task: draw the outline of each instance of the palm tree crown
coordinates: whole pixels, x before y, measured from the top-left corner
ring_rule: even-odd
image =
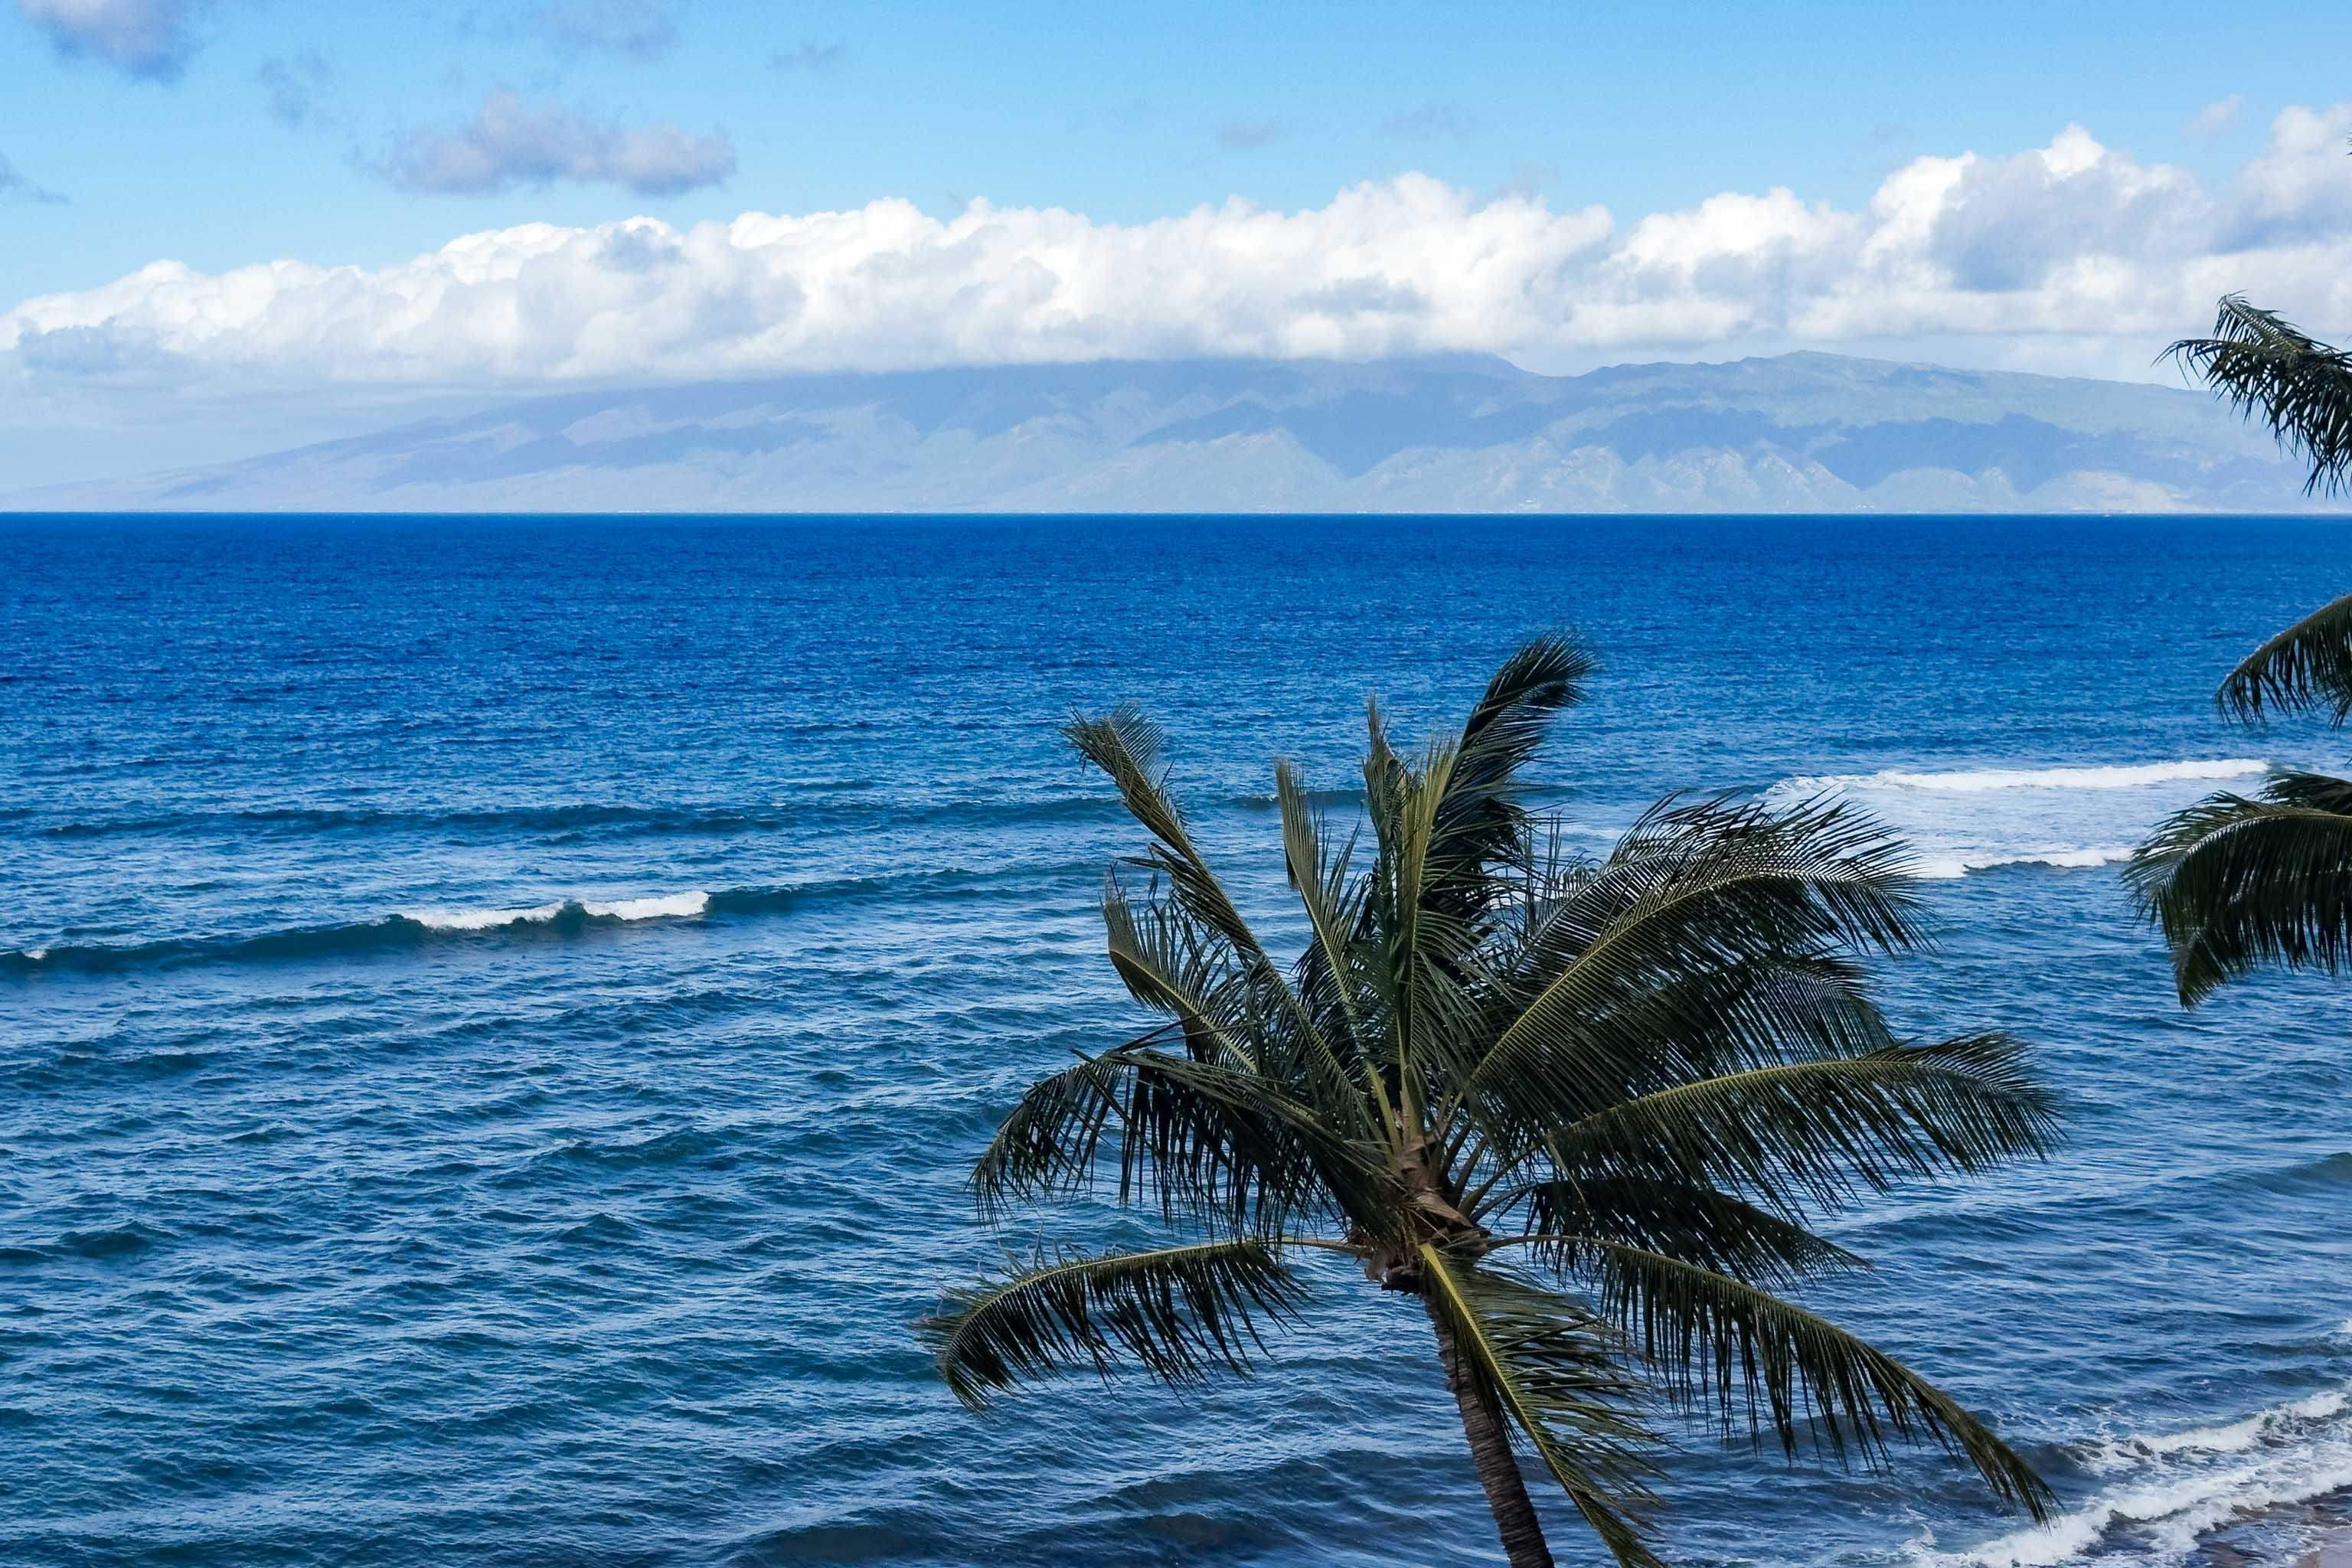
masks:
[[[2053,1109],[2003,1036],[1899,1041],[1866,994],[1862,960],[1921,938],[1900,845],[1837,805],[1778,811],[1726,797],[1661,804],[1597,863],[1570,857],[1516,798],[1517,778],[1592,668],[1572,639],[1549,636],[1526,645],[1496,672],[1457,737],[1402,757],[1374,706],[1362,781],[1370,836],[1335,840],[1291,765],[1276,767],[1285,864],[1303,913],[1304,951],[1286,965],[1270,953],[1208,867],[1164,784],[1157,730],[1130,709],[1070,724],[1069,740],[1108,777],[1151,842],[1129,865],[1150,877],[1139,892],[1113,878],[1103,906],[1112,966],[1160,1026],[1033,1085],[1007,1117],[972,1175],[983,1211],[1070,1195],[1108,1178],[1120,1202],[1156,1211],[1175,1234],[1169,1247],[1136,1253],[1043,1252],[951,1297],[926,1327],[948,1384],[968,1405],[1060,1368],[1134,1366],[1175,1384],[1250,1366],[1268,1333],[1294,1324],[1306,1290],[1302,1256],[1345,1254],[1373,1284],[1418,1300],[1512,1563],[1551,1563],[1517,1455],[1546,1473],[1621,1563],[1650,1564],[1652,1400],[1872,1463],[1896,1439],[1931,1438],[1961,1454],[1999,1497],[2041,1515],[2048,1492],[2024,1462],[1958,1404],[1895,1360],[1785,1298],[1805,1282],[1862,1266],[1809,1224],[1896,1181],[1971,1172],[2047,1147]]]

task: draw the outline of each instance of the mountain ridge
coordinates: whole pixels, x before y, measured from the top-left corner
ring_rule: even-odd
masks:
[[[142,510],[856,512],[1346,512],[2304,510],[2299,475],[2267,439],[2203,394],[2153,385],[1801,353],[1706,364],[1651,362],[1550,377],[1484,354],[1370,362],[1133,361],[790,377],[565,391],[225,464],[0,496],[0,510]]]

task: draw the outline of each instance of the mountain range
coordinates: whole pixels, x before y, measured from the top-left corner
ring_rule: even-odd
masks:
[[[2189,389],[1798,353],[1717,364],[1649,363],[1549,377],[1480,355],[1380,362],[1124,362],[855,374],[571,392],[226,464],[0,496],[5,510],[788,512],[1642,512],[2304,510],[2301,475],[2267,437]]]

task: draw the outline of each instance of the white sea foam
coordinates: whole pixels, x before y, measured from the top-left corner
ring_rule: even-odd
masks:
[[[2262,775],[2272,764],[2259,758],[2216,758],[2095,766],[2021,766],[1940,771],[1886,769],[1875,773],[1790,778],[1772,787],[1767,800],[1782,806],[1825,795],[1845,799],[1872,815],[1912,847],[1916,875],[1947,879],[2001,868],[2039,867],[2064,869],[2105,866],[2123,861],[2160,818],[2206,795],[2220,782]]]
[[[709,894],[698,889],[681,893],[604,901],[562,900],[526,907],[478,909],[418,909],[395,911],[400,917],[433,930],[459,931],[488,930],[520,924],[550,922],[561,917],[566,910],[576,907],[587,917],[625,921],[696,917],[706,911]]]
[[[1916,855],[1912,863],[1913,874],[1927,879],[1953,879],[1972,872],[2013,866],[2039,865],[2063,868],[2084,868],[2116,863],[2128,859],[2134,851],[2129,846],[2082,848],[2063,847],[2011,852],[1990,851],[1974,855]]]
[[[37,963],[47,959],[49,950],[46,947],[36,947],[22,950],[22,955],[27,960]]]
[[[583,907],[589,916],[630,921],[662,918],[688,918],[701,915],[708,907],[709,895],[701,889],[679,893],[604,902],[586,901]]]
[[[2264,773],[2271,764],[2261,759],[2230,758],[2128,765],[1980,769],[1943,772],[1882,771],[1868,774],[1790,779],[1777,788],[1800,794],[1877,788],[1941,793],[1971,794],[2014,790],[2120,790],[2181,781],[2211,781]]]
[[[2252,1511],[2301,1502],[2352,1486],[2352,1424],[2343,1419],[2350,1401],[2345,1390],[2330,1390],[2232,1422],[2172,1433],[2106,1438],[2084,1457],[2086,1468],[2118,1478],[2084,1506],[2061,1514],[2046,1526],[2024,1530],[1960,1552],[1937,1552],[1931,1540],[1913,1542],[1912,1558],[1924,1568],[2054,1568],[2095,1555],[2101,1565],[2176,1564],[2189,1558],[2202,1534]]]

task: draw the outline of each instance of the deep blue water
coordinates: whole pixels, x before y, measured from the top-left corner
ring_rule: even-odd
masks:
[[[1371,690],[1412,731],[1450,721],[1516,637],[1556,623],[1582,627],[1609,666],[1540,771],[1549,794],[1593,839],[1668,789],[1847,790],[1916,840],[1942,942],[1887,973],[1902,1019],[1923,1031],[2020,1030],[2070,1104],[2070,1143],[2051,1163],[1872,1206],[1833,1232],[1881,1267],[1823,1304],[1944,1381],[2042,1462],[2072,1510],[2057,1534],[2022,1535],[1932,1452],[1874,1478],[1685,1436],[1667,1478],[1669,1555],[1696,1563],[2215,1563],[2214,1542],[2275,1552],[2315,1539],[2352,1476],[2352,993],[2319,981],[2267,981],[2183,1016],[2111,862],[2163,811],[2281,761],[2341,765],[2341,739],[2313,727],[2233,731],[2210,707],[2214,679],[2247,645],[2352,584],[2352,531],[2318,522],[2007,521],[828,522],[6,519],[0,530],[0,1560],[12,1563],[1410,1563],[1494,1561],[1491,1529],[1414,1309],[1336,1268],[1262,1376],[1189,1398],[1080,1379],[968,1417],[934,1381],[908,1322],[1005,1246],[971,1215],[961,1177],[1020,1086],[1134,1023],[1097,947],[1099,876],[1136,836],[1054,734],[1068,709],[1137,699],[1165,722],[1203,837],[1254,906],[1284,929],[1269,759],[1285,752],[1344,788]],[[1100,1242],[1148,1236],[1136,1222],[1079,1211],[1054,1234]],[[1563,1561],[1596,1555],[1555,1508]]]

